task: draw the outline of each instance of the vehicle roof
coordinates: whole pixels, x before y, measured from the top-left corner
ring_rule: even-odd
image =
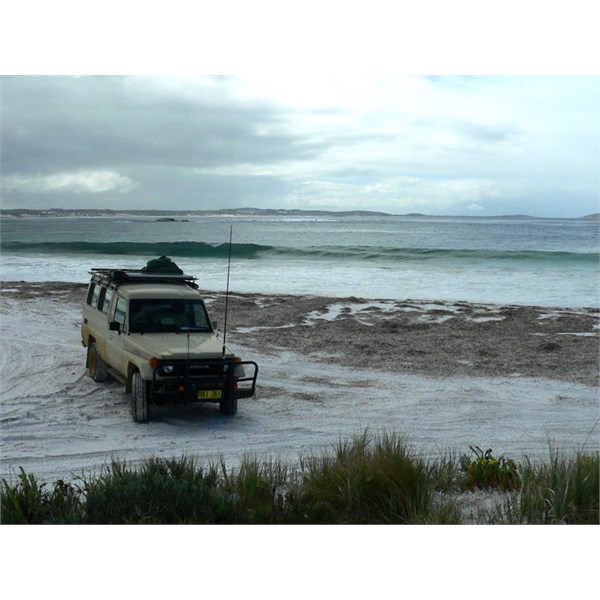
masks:
[[[121,269],[99,268],[91,268],[92,281],[104,284],[135,283],[156,283],[185,284],[191,287],[196,287],[194,276],[180,272],[175,273],[169,272],[159,272],[149,271],[142,269]]]
[[[159,299],[163,298],[176,299],[189,299],[202,300],[199,292],[185,285],[161,284],[120,284],[116,291],[125,298],[135,298]]]

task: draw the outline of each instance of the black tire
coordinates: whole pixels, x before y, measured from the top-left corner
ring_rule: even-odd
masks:
[[[132,419],[136,422],[147,422],[149,418],[149,405],[150,383],[142,379],[142,378],[139,372],[134,372],[132,379],[131,408]]]
[[[108,378],[108,366],[101,357],[97,349],[96,342],[91,342],[88,347],[87,363],[88,369],[88,374],[95,382],[105,382]]]
[[[237,397],[235,397],[234,393],[230,393],[223,398],[220,402],[219,407],[220,413],[226,415],[235,415],[237,412],[237,408],[238,402]]]

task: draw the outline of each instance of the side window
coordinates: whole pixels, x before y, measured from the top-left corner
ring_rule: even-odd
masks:
[[[105,288],[104,296],[102,305],[101,309],[103,313],[108,314],[113,294],[113,289],[111,288]]]
[[[106,287],[101,287],[97,306],[98,310],[99,310],[103,311],[103,307],[106,291]]]
[[[115,307],[114,318],[113,320],[119,322],[123,330],[125,322],[126,314],[126,301],[123,297],[118,297],[117,302]]]
[[[91,283],[88,289],[88,292],[86,302],[88,305],[92,305],[92,301],[94,294],[96,286],[96,284],[92,283]]]
[[[100,286],[96,285],[94,285],[94,289],[92,295],[90,303],[90,306],[94,308],[98,308],[98,302],[100,294],[101,288]]]

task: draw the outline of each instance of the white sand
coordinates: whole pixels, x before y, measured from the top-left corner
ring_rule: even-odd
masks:
[[[237,417],[221,416],[215,404],[154,409],[152,421],[144,425],[131,422],[128,399],[119,383],[98,384],[86,376],[85,351],[81,344],[79,330],[80,308],[73,294],[33,294],[28,300],[4,288],[1,302],[0,389],[1,477],[13,478],[20,466],[47,482],[99,471],[112,457],[135,461],[151,456],[193,455],[202,460],[224,458],[233,467],[246,452],[266,457],[273,456],[295,461],[300,454],[331,448],[336,442],[367,430],[375,434],[383,430],[403,434],[415,450],[434,457],[448,450],[463,454],[473,444],[519,460],[524,454],[535,459],[548,459],[550,443],[559,450],[598,449],[599,388],[575,382],[517,376],[487,377],[454,376],[438,378],[427,375],[379,370],[376,363],[364,368],[336,365],[331,355],[314,353],[308,358],[290,350],[270,348],[268,352],[244,349],[242,326],[227,337],[243,357],[258,361],[260,368],[256,398],[241,401]],[[341,308],[336,306],[323,318],[332,318]]]

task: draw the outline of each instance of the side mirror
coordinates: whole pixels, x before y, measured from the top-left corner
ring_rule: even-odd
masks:
[[[219,321],[215,320],[211,322],[211,324],[214,331],[218,330],[218,322]]]
[[[114,331],[121,332],[121,324],[117,321],[113,321],[109,323],[109,329],[110,331]]]

